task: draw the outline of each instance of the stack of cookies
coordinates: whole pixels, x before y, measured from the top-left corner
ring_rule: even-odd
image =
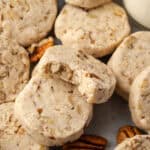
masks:
[[[1,0],[0,3],[0,113],[0,150],[47,150],[53,146],[61,146],[69,142],[72,142],[80,138],[84,131],[91,121],[93,113],[93,105],[107,102],[115,91],[121,96],[127,100],[129,100],[130,108],[133,120],[138,127],[149,133],[150,127],[150,112],[149,108],[150,90],[150,31],[141,31],[130,35],[130,27],[127,14],[123,8],[110,0],[66,0],[66,3],[57,18],[57,0]],[[135,149],[137,145],[143,150],[143,147],[150,148],[149,135],[140,135],[124,141],[115,150]],[[53,46],[54,39],[47,37],[53,27],[54,24],[55,35],[62,43],[62,45]],[[112,55],[107,65],[96,58],[100,58],[112,54]]]

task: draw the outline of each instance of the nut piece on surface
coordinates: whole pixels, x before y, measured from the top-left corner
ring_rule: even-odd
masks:
[[[47,48],[52,47],[54,44],[54,39],[52,37],[48,37],[50,38],[45,39],[38,43],[30,45],[32,46],[28,48],[29,53],[31,54],[30,57],[30,61],[33,62],[37,62],[43,55]]]
[[[133,126],[126,125],[126,126],[121,127],[118,132],[117,137],[117,144],[119,144],[125,140],[125,139],[133,137],[137,135],[140,135],[144,133],[139,129],[137,127]]]
[[[105,149],[107,145],[107,140],[104,138],[100,136],[90,135],[84,135],[80,137],[81,138],[76,141],[71,143],[68,143],[63,146],[63,150],[86,150],[84,149],[91,150],[105,150]]]

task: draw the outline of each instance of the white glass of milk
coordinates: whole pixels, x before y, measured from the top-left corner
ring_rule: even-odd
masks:
[[[124,0],[124,4],[129,14],[139,23],[144,26],[148,28],[150,28],[150,0]]]

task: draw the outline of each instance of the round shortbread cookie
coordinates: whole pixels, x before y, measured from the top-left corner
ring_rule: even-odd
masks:
[[[150,135],[138,135],[132,138],[130,138],[124,141],[115,148],[115,150],[150,150]]]
[[[123,93],[127,100],[128,100],[130,88],[133,81],[138,74],[144,69],[150,65],[150,32],[148,31],[142,31],[134,33],[125,39],[117,49],[112,56],[109,63],[108,64],[112,69],[117,79],[117,90],[122,92],[119,94]]]
[[[150,66],[147,68],[138,75],[133,82],[132,86],[131,86],[129,102],[130,106],[130,110],[132,115],[132,118],[135,124],[139,127],[147,131],[150,131]]]
[[[91,56],[85,53],[79,49],[75,47],[61,46],[57,46],[47,49],[44,55],[41,59],[39,63],[36,67],[34,71],[33,75],[35,75],[41,72],[41,73],[45,73],[54,77],[55,78],[60,78],[65,81],[75,85],[78,87],[79,92],[87,97],[87,102],[92,103],[103,103],[107,101],[112,95],[114,91],[116,83],[116,81],[115,77],[110,69],[103,63]]]
[[[14,112],[13,114],[14,108],[14,103],[5,103],[0,105],[0,150],[48,150],[48,147],[43,146],[39,144],[38,144],[32,140],[30,136],[28,136],[26,132],[22,126],[14,116]]]
[[[9,32],[9,33],[13,39],[17,39],[15,40],[20,44],[24,46],[29,46],[29,45],[42,39],[51,29],[55,20],[57,12],[57,4],[56,0],[7,0],[1,0],[0,3],[0,27],[5,31]]]
[[[116,4],[111,2],[95,9],[89,10],[88,11],[69,5],[65,5],[59,16],[57,17],[55,25],[55,32],[57,37],[61,40],[63,44],[68,45],[74,45],[78,47],[87,53],[92,55],[96,57],[101,57],[109,54],[112,53],[116,46],[128,35],[130,31],[130,27],[129,25],[127,16],[123,8]]]
[[[92,105],[86,102],[86,98],[82,96],[74,86],[63,81],[58,79],[48,78],[44,75],[40,76],[36,76],[32,78],[24,89],[19,95],[16,100],[15,105],[15,113],[17,117],[28,132],[37,142],[41,144],[50,146],[61,145],[67,142],[75,140],[79,138],[83,133],[85,128],[90,121],[92,114]]]
[[[106,3],[110,2],[112,0],[66,0],[67,3],[80,7],[88,9],[92,8],[97,7]]]
[[[20,46],[14,41],[9,39],[4,36],[0,36],[0,103],[2,103],[15,100],[16,96],[23,88],[27,82],[29,78],[29,73],[30,67],[29,58],[27,53],[24,48],[23,48]]]

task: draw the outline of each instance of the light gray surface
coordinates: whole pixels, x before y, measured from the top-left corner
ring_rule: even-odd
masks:
[[[111,150],[115,147],[116,143],[116,135],[118,130],[121,126],[128,125],[132,125],[132,123],[129,111],[127,102],[121,99],[122,98],[118,96],[114,94],[114,95],[110,100],[110,101],[104,104],[98,105],[95,106],[94,111],[94,116],[92,121],[88,129],[87,128],[87,133],[89,133],[99,135],[105,137],[108,141],[108,145],[107,149],[110,150]]]
[[[86,133],[103,136],[107,139],[108,139],[108,145],[107,150],[113,150],[116,144],[116,135],[118,130],[121,126],[128,125],[133,125],[128,107],[128,105],[126,101],[125,101],[120,97],[115,94],[114,94],[112,98],[107,103],[99,105],[95,105],[94,110],[94,115],[93,119],[88,128],[86,131]],[[132,19],[130,19],[130,24],[132,24],[132,32],[139,30],[141,30],[136,23],[134,23]],[[64,3],[64,0],[58,0],[59,2],[59,9],[61,9]],[[121,0],[117,0],[115,1],[121,5],[123,5],[122,4]],[[142,28],[141,29],[142,31],[143,30]]]

